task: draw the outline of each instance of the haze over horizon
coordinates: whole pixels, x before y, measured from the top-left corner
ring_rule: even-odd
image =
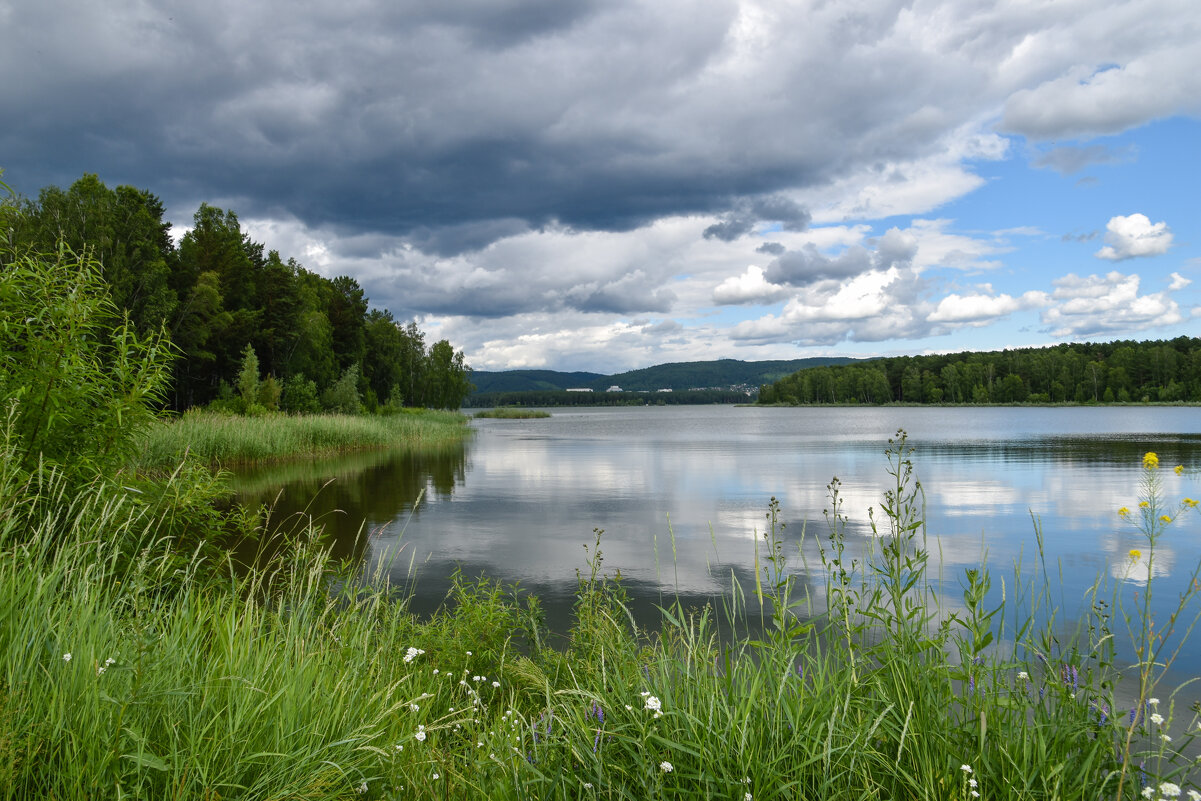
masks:
[[[252,238],[326,276],[351,275],[373,302],[461,349],[476,370],[538,368],[611,374],[668,362],[885,355],[1040,346],[1063,342],[1196,336],[1201,326],[1201,227],[1196,187],[1201,185],[1201,5],[1192,0],[809,0],[579,0],[449,0],[178,3],[170,0],[0,2],[0,163],[6,183],[27,196],[94,172],[110,186],[131,184],[162,197],[178,240],[201,201],[235,211]]]

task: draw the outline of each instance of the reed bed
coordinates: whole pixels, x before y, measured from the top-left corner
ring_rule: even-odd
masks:
[[[357,577],[332,565],[312,528],[277,533],[292,544],[270,572],[240,572],[210,551],[185,552],[161,530],[173,507],[105,481],[74,491],[52,473],[26,478],[0,463],[0,798],[395,799],[402,798],[965,799],[1197,798],[1196,773],[1189,749],[1197,716],[1176,706],[1172,689],[1156,686],[1197,600],[1188,593],[1172,621],[1158,621],[1149,640],[1149,607],[1116,605],[1097,625],[1124,619],[1141,651],[1122,669],[1110,636],[1065,640],[1040,603],[1054,594],[1034,586],[994,607],[984,570],[965,574],[963,608],[948,614],[937,609],[927,578],[920,494],[901,440],[888,457],[895,484],[881,503],[879,551],[853,559],[844,549],[837,481],[831,485],[831,512],[823,543],[824,591],[817,597],[798,592],[796,571],[781,543],[774,503],[757,538],[755,587],[732,587],[712,608],[690,612],[666,602],[658,631],[637,630],[627,612],[621,580],[604,572],[602,536],[590,544],[575,603],[575,623],[562,648],[547,648],[537,599],[492,582],[457,575],[444,607],[427,620],[408,613],[405,594],[379,576]],[[1193,506],[1164,500],[1154,465],[1128,518],[1147,531],[1147,577],[1157,544]],[[719,616],[741,628],[761,617],[756,635],[719,638]],[[1117,707],[1118,681],[1133,687],[1134,711]],[[171,498],[190,480],[178,474],[156,498]]]
[[[542,419],[551,417],[550,413],[543,410],[536,410],[512,407],[502,407],[494,409],[476,412],[473,416],[474,418],[493,419]]]
[[[178,419],[152,427],[142,441],[142,448],[133,466],[141,470],[171,470],[187,457],[208,465],[250,464],[357,450],[404,447],[427,447],[462,441],[469,433],[466,417],[458,413],[432,410],[416,410],[388,416],[348,415],[273,415],[246,417],[191,410]]]

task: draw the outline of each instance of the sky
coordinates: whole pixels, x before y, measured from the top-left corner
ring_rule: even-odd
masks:
[[[1201,324],[1201,4],[1193,0],[500,0],[105,0],[0,0],[0,164],[6,182],[27,196],[95,172],[108,186],[131,184],[159,195],[179,238],[202,201],[236,212],[251,237],[325,276],[351,275],[374,305],[451,342],[475,369],[545,368],[613,373],[673,361],[894,355],[1199,335]]]

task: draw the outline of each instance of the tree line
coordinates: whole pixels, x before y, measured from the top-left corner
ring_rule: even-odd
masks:
[[[882,403],[896,402],[930,404],[1173,402],[1201,402],[1201,339],[1183,336],[1170,340],[1063,344],[1052,347],[876,359],[855,365],[805,368],[773,383],[760,386],[759,404]]]
[[[112,300],[140,335],[164,330],[177,351],[167,403],[176,410],[211,404],[237,411],[276,409],[293,412],[385,410],[408,406],[457,409],[471,389],[469,367],[446,339],[426,346],[425,335],[413,321],[402,325],[388,310],[373,309],[356,279],[344,275],[328,279],[250,239],[234,213],[203,203],[194,215],[193,227],[175,244],[160,200],[150,192],[124,185],[110,190],[96,175],[86,174],[67,189],[47,186],[36,198],[12,202],[4,219],[8,261],[20,254],[70,252],[95,259]]]

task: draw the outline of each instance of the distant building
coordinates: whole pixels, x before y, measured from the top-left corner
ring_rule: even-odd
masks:
[[[613,385],[608,388],[607,392],[621,392],[623,391],[621,387],[617,385]]]
[[[568,388],[564,391],[571,392],[593,392],[593,388]]]
[[[670,388],[662,388],[658,390],[657,391],[657,392],[662,393],[671,393],[673,390]]]

